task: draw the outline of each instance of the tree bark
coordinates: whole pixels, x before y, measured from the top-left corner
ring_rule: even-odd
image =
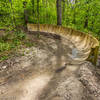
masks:
[[[34,19],[35,11],[34,7],[35,9],[34,4],[35,6],[34,2],[35,4],[34,0],[32,0],[33,12],[33,21]],[[34,24],[34,21],[33,22]]]
[[[25,26],[28,22],[28,12],[26,8],[26,6],[27,2],[23,2],[24,10],[24,14]]]
[[[63,0],[58,0],[56,1],[57,7],[57,25],[62,25],[62,14],[61,1]]]
[[[89,7],[88,7],[86,11],[85,21],[84,24],[84,28],[87,28],[88,26],[88,19]],[[86,5],[89,4],[89,1],[86,1]]]
[[[25,8],[24,12],[24,16],[25,24],[29,23],[28,22],[28,12]]]
[[[65,18],[64,14],[65,12],[65,0],[63,0],[63,11],[62,9],[63,13],[62,15],[64,21]]]
[[[45,3],[45,10],[46,8],[45,17],[45,22],[49,21],[48,20],[48,16],[47,7],[48,7],[47,2],[49,1],[46,0]]]
[[[38,24],[38,32],[39,30],[39,0],[37,0],[37,12]]]
[[[86,15],[85,19],[84,28],[87,28],[88,26],[88,16]]]
[[[73,19],[72,23],[75,24],[76,24],[76,8],[77,0],[75,0],[75,3],[73,9],[74,13],[73,14]]]
[[[11,4],[11,8],[12,12],[10,12],[14,15],[12,17],[13,23],[16,27],[16,22],[14,14],[14,8],[13,10],[12,0],[9,0],[9,1]]]

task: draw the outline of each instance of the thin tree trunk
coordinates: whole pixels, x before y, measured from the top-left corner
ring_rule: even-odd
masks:
[[[62,14],[61,1],[63,0],[57,0],[56,5],[57,3],[57,25],[62,25]]]
[[[37,0],[37,12],[38,24],[38,32],[39,30],[39,0]]]
[[[34,22],[35,11],[34,7],[35,8],[34,6],[35,4],[34,0],[32,0],[33,12],[33,24]]]
[[[88,26],[88,19],[89,7],[88,8],[86,11],[85,21],[84,24],[84,28],[87,28]],[[86,4],[89,4],[88,0],[87,2],[86,0]]]
[[[44,0],[42,0],[42,4],[44,5],[45,4]]]
[[[13,23],[16,27],[16,21],[15,20],[13,7],[12,2],[12,0],[9,0],[9,1],[11,4],[11,8],[13,16],[12,17]]]
[[[72,23],[75,24],[76,24],[76,8],[77,0],[75,0],[75,3],[73,8],[74,10],[73,19]]]
[[[24,12],[24,16],[25,24],[29,23],[28,22],[28,13],[27,15],[28,12],[25,8]]]
[[[29,23],[28,22],[28,12],[26,8],[26,6],[27,2],[23,2],[24,8],[24,16],[25,24]]]
[[[69,17],[68,12],[67,12],[65,16],[66,24],[67,26],[69,23]],[[69,4],[69,0],[67,0],[66,3],[67,4],[67,8],[66,9],[68,10]]]
[[[48,20],[48,16],[47,9],[47,0],[46,1],[45,6],[46,10],[45,17],[45,22],[49,21]]]
[[[65,12],[65,0],[63,0],[63,14],[62,12],[63,21],[65,18],[64,14]]]
[[[45,0],[42,0],[42,4],[41,8],[44,9],[45,7]],[[46,23],[45,22],[44,15],[44,11],[41,15],[43,16],[41,16],[42,18],[42,22]]]
[[[94,24],[96,20],[96,16],[99,14],[94,12],[93,14],[94,18],[93,20],[92,18],[91,27],[92,32],[94,29]]]
[[[84,28],[87,28],[88,26],[88,15],[85,16]],[[88,14],[88,11],[87,12]]]

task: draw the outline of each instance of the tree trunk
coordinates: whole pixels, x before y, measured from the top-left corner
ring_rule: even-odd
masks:
[[[33,21],[34,19],[35,11],[34,7],[35,9],[34,4],[35,6],[34,2],[35,4],[34,0],[32,0],[33,12]],[[34,21],[33,22],[34,24]]]
[[[88,16],[86,15],[85,19],[84,28],[87,28],[88,26]]]
[[[39,0],[37,0],[37,12],[38,24],[38,32],[39,30]]]
[[[56,5],[57,3],[57,25],[62,25],[62,14],[61,1],[63,0],[57,0]]]
[[[25,24],[29,23],[28,22],[28,12],[25,8],[24,12],[24,16]]]
[[[65,12],[65,0],[63,0],[63,14],[62,15],[64,21],[65,18],[64,14]]]
[[[88,26],[88,19],[89,7],[88,7],[86,11],[85,21],[84,24],[84,28],[87,28]],[[86,1],[86,5],[90,4],[89,3],[89,1]]]
[[[75,0],[75,3],[73,9],[74,13],[73,14],[73,19],[72,23],[75,24],[76,24],[76,8],[77,0]]]
[[[47,7],[48,7],[47,2],[49,1],[46,0],[45,3],[45,10],[46,8],[45,17],[45,22],[49,21],[48,20],[48,16]]]
[[[43,6],[45,3],[45,1],[43,0],[42,1]]]
[[[12,12],[10,12],[14,15],[12,17],[13,23],[16,27],[16,22],[14,14],[14,8],[13,10],[12,0],[9,0],[9,1],[11,4],[11,8]]]
[[[24,16],[25,24],[29,23],[28,22],[28,12],[26,8],[26,6],[27,2],[23,2],[24,10]]]

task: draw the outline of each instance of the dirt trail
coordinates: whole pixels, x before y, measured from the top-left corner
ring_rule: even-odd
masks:
[[[24,92],[23,96],[19,99],[22,100],[38,100],[38,97],[40,93],[41,93],[43,89],[47,84],[50,80],[51,76],[45,75],[41,75],[31,80],[27,80],[25,83],[26,84],[22,84],[23,90],[27,92]]]
[[[23,82],[21,78],[19,82],[19,80],[16,82],[11,83],[0,86],[0,91],[1,89],[0,94],[0,100],[9,99],[7,100],[12,100],[12,98],[16,98],[13,100],[38,100],[38,96],[42,91],[43,89],[47,84],[50,80],[51,79],[51,75],[46,74],[44,73],[45,74],[34,76],[34,75],[29,77],[28,79],[24,79]]]
[[[68,40],[66,40],[66,43],[62,41],[62,42],[57,39],[52,38],[54,37],[41,36],[38,38],[35,36],[31,36],[33,40],[34,43],[36,43],[36,46],[28,48],[24,48],[20,50],[19,56],[15,56],[11,58],[10,59],[0,63],[0,100],[100,100],[100,85],[99,87],[100,81],[100,76],[98,72],[97,74],[97,70],[100,72],[100,70],[99,69],[95,69],[93,65],[87,61],[80,64],[70,64],[70,59],[67,54],[67,52],[71,52],[71,48],[73,47],[73,44]],[[70,44],[71,47],[69,47]],[[24,54],[23,56],[21,55]]]

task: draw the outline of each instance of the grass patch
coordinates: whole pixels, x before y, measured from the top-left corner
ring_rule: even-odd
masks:
[[[34,45],[31,41],[28,40],[30,39],[27,39],[26,35],[23,31],[19,30],[17,31],[11,32],[7,32],[4,36],[0,37],[0,62],[4,60],[9,59],[10,56],[9,55],[13,53],[11,52],[15,52],[15,51],[23,46],[28,47],[30,47]]]

